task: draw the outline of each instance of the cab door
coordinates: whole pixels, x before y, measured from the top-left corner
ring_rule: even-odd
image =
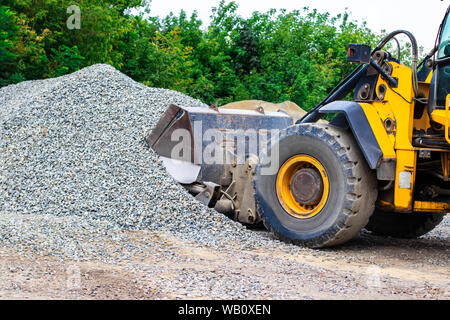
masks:
[[[446,98],[449,93],[450,95],[450,18],[449,11],[447,8],[447,13],[443,24],[439,38],[439,42],[437,54],[437,57],[435,61],[436,65],[436,89],[435,87],[436,106],[440,109],[445,106],[446,102]]]

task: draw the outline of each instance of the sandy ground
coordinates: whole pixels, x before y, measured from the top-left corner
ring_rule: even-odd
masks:
[[[402,240],[372,236],[365,232],[347,244],[338,248],[317,251],[299,247],[298,251],[274,251],[262,248],[246,251],[226,249],[220,251],[199,247],[195,244],[180,241],[167,234],[155,234],[138,231],[130,234],[160,249],[149,257],[134,257],[132,261],[111,265],[96,261],[84,262],[75,262],[49,256],[21,256],[12,249],[0,249],[0,299],[227,299],[230,285],[248,288],[242,296],[232,297],[239,299],[450,299],[449,237],[428,236],[414,240]],[[439,234],[450,235],[450,226],[439,226]],[[269,237],[265,231],[255,231]]]

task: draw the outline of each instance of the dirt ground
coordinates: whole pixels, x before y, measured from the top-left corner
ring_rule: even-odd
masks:
[[[167,234],[154,235],[146,233],[134,232],[133,236],[139,237],[148,243],[153,241],[152,245],[168,248],[145,258],[137,256],[134,261],[113,265],[96,261],[76,262],[48,256],[23,256],[11,249],[0,248],[0,299],[296,299],[450,299],[449,238],[426,237],[414,240],[400,240],[373,236],[365,232],[347,244],[338,248],[317,251],[303,248],[291,251],[275,251],[262,248],[247,251],[235,250],[220,251],[198,247],[194,244],[180,241]],[[449,226],[443,226],[439,233],[450,234]],[[239,287],[242,295],[233,296],[234,290]],[[264,231],[259,231],[268,236]]]

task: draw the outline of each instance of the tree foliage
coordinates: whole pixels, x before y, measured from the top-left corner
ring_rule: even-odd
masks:
[[[180,91],[207,102],[220,104],[243,99],[259,99],[274,102],[292,100],[307,110],[319,102],[352,68],[346,61],[348,43],[361,43],[373,45],[380,38],[364,25],[351,20],[347,12],[335,16],[306,8],[290,12],[271,10],[264,13],[256,12],[249,18],[240,17],[237,13],[238,5],[234,2],[222,1],[212,12],[210,25],[204,26],[195,12],[189,17],[184,11],[161,18],[151,16],[151,2],[142,0],[79,0],[75,3],[70,0],[3,0],[0,9],[0,86],[25,80],[53,77],[63,75],[96,63],[108,63],[135,79],[150,86],[168,88]],[[66,9],[74,3],[81,8],[81,29],[68,29],[66,22],[70,15]]]

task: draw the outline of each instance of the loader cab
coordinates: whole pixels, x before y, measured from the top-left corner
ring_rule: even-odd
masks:
[[[429,105],[429,110],[434,113],[433,111],[444,110],[447,102],[447,97],[450,93],[450,15],[448,9],[442,24],[441,27],[438,39],[438,45],[434,60],[434,71],[433,78],[431,82]],[[442,118],[436,112],[436,116],[432,116],[432,119],[436,122],[440,123]]]
[[[439,38],[439,44],[437,53],[436,66],[436,106],[443,107],[446,103],[446,98],[449,93],[450,95],[450,16],[447,12]]]

